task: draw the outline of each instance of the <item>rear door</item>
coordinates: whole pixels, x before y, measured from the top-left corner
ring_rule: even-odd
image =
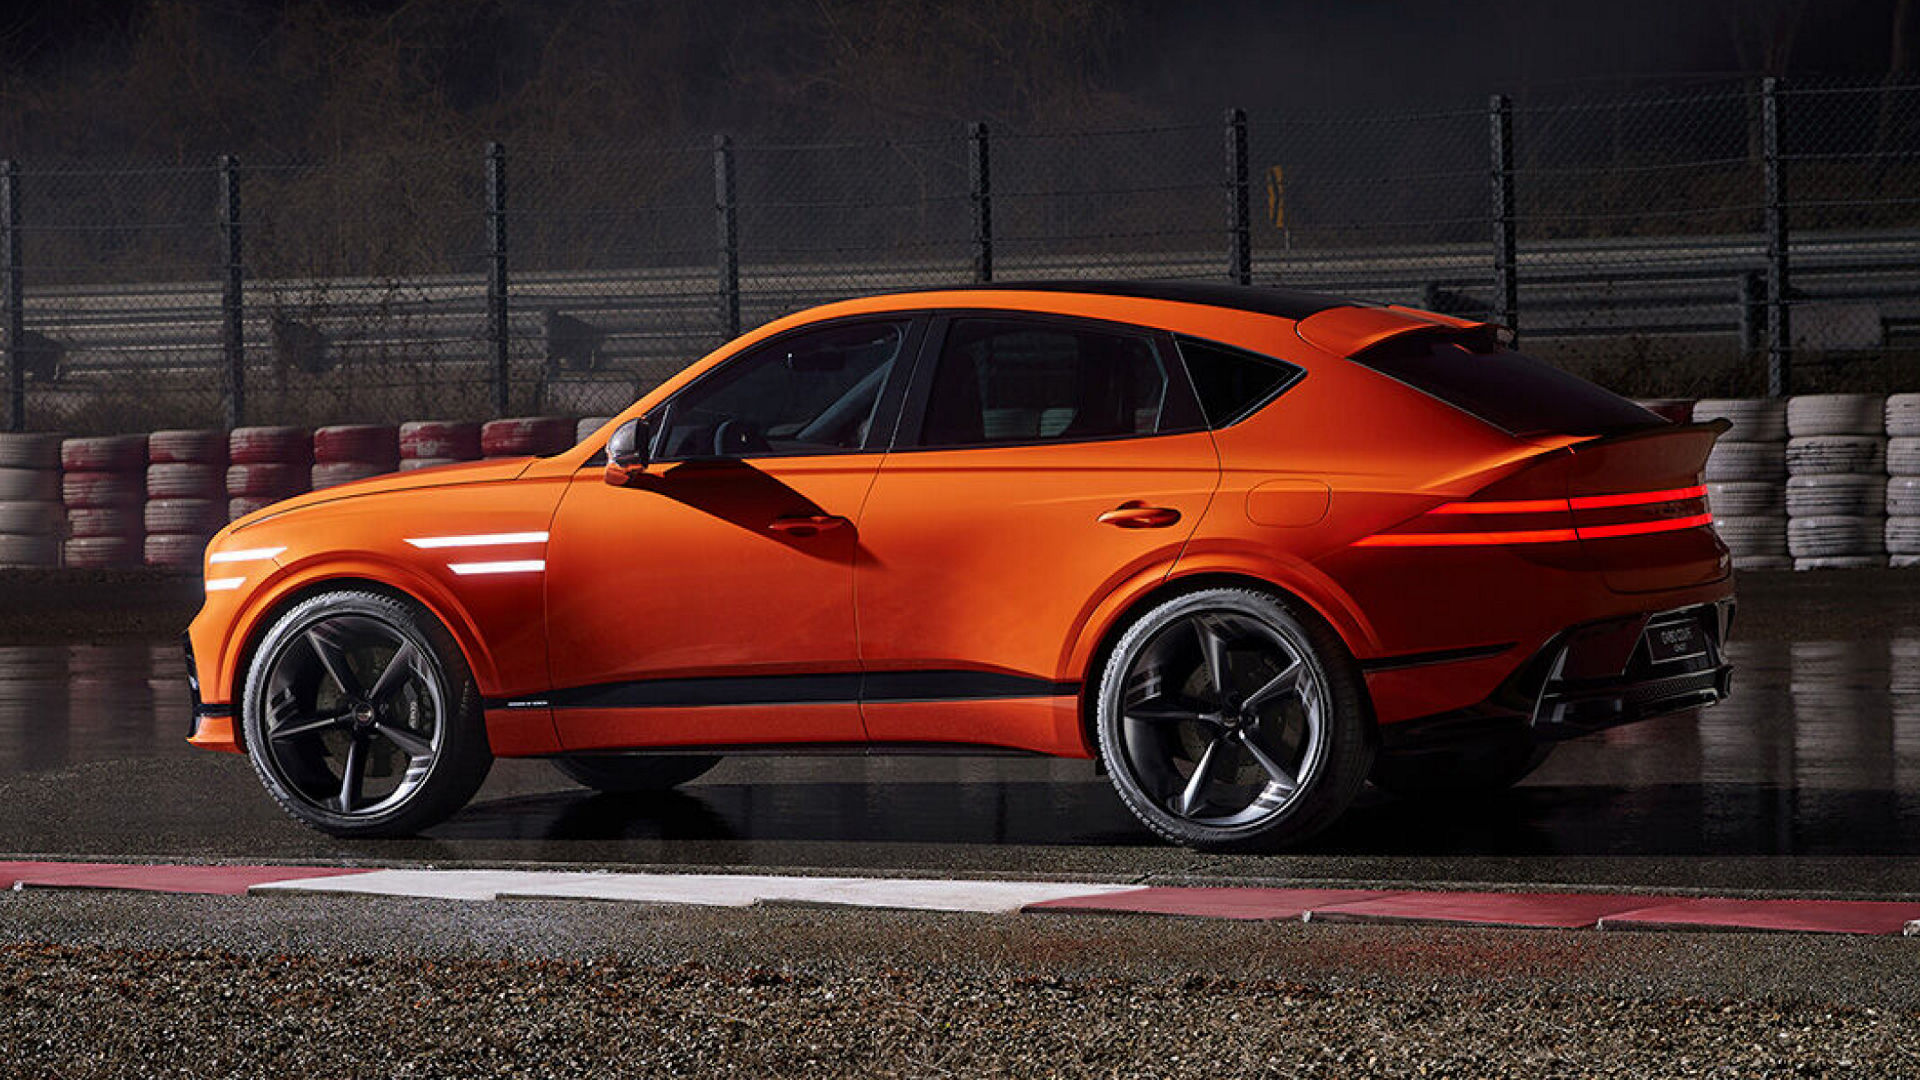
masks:
[[[949,317],[933,326],[893,451],[883,461],[861,517],[855,593],[865,683],[862,712],[873,741],[977,743],[1071,752],[1078,738],[1075,673],[1064,669],[1070,642],[1101,596],[1142,571],[1165,573],[1191,535],[1219,479],[1218,458],[1170,341],[1154,332],[1125,326],[1035,316],[984,314]]]

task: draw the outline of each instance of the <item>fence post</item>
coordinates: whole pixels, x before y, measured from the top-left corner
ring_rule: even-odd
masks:
[[[1495,322],[1512,330],[1517,340],[1518,324],[1517,224],[1516,220],[1513,155],[1513,119],[1511,99],[1505,95],[1497,94],[1490,97],[1489,110],[1491,151],[1492,214],[1494,253],[1494,286],[1493,313]]]
[[[1748,364],[1759,362],[1763,354],[1767,320],[1766,284],[1764,275],[1757,271],[1748,270],[1739,275],[1739,327],[1742,361]]]
[[[1779,81],[1772,76],[1762,81],[1762,109],[1764,172],[1764,214],[1767,266],[1766,289],[1767,321],[1767,392],[1770,397],[1783,397],[1791,393],[1791,308],[1790,303],[1788,198],[1784,164],[1781,158]]]
[[[989,133],[986,123],[977,122],[970,125],[970,148],[969,169],[973,218],[973,280],[979,284],[993,281],[993,243]]]
[[[714,146],[714,165],[716,218],[718,249],[719,316],[724,338],[731,339],[740,333],[739,239],[736,200],[735,157],[731,137],[725,134],[716,136]]]
[[[512,410],[510,349],[509,344],[507,201],[506,157],[504,145],[498,141],[487,143],[485,173],[487,206],[486,225],[488,260],[487,300],[488,332],[493,353],[494,410],[496,417],[507,417]]]
[[[244,270],[242,240],[241,185],[238,159],[232,155],[221,155],[218,160],[219,176],[218,216],[223,247],[222,304],[222,338],[224,362],[223,386],[225,403],[225,425],[230,430],[246,424],[244,309]]]
[[[1247,115],[1243,109],[1232,108],[1226,111],[1227,184],[1228,194],[1229,277],[1235,284],[1248,285],[1252,284]]]
[[[4,326],[9,408],[6,431],[21,431],[25,429],[24,359],[21,353],[24,342],[24,282],[23,278],[19,180],[18,163],[8,160],[0,163],[0,263],[4,263]]]

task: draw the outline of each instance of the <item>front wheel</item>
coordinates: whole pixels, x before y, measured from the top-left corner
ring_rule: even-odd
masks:
[[[340,837],[407,836],[444,820],[469,800],[492,766],[477,688],[456,644],[433,616],[412,603],[377,593],[339,590],[303,601],[275,621],[254,652],[243,695],[243,732],[248,756],[269,794],[295,819],[320,831]]]
[[[1242,588],[1215,588],[1179,596],[1148,612],[1119,639],[1098,684],[1096,726],[1101,751],[1121,800],[1154,832],[1174,842],[1210,851],[1263,850],[1298,842],[1326,827],[1347,808],[1365,781],[1373,753],[1366,729],[1368,717],[1356,668],[1339,637],[1310,613],[1298,613],[1278,596]]]

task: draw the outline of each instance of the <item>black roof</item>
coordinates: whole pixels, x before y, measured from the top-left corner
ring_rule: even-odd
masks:
[[[1055,280],[1050,281],[998,282],[957,287],[964,290],[1012,290],[1091,294],[1188,303],[1240,310],[1298,321],[1321,311],[1339,307],[1372,306],[1363,302],[1330,295],[1279,288],[1183,281],[1103,281]]]

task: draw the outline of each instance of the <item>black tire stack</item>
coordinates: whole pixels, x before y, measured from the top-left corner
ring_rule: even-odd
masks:
[[[1787,492],[1789,546],[1796,570],[1866,568],[1886,565],[1884,538],[1886,471],[1885,400],[1881,396],[1864,394],[1799,395],[1788,401]]]
[[[68,537],[63,546],[63,563],[72,568],[99,569],[133,566],[142,560],[144,533],[143,509],[146,497],[147,438],[144,434],[67,439],[61,444],[60,463],[65,471],[59,482],[68,522]]]
[[[313,436],[313,464],[310,476],[312,490],[319,490],[396,471],[399,464],[398,433],[394,427],[381,425],[342,425],[317,429]]]
[[[302,427],[238,427],[228,435],[227,512],[229,520],[235,520],[285,499],[309,491],[312,442],[308,431]]]
[[[1787,551],[1787,521],[1784,491],[1787,428],[1784,402],[1776,399],[1703,399],[1695,403],[1691,415],[1695,423],[1725,418],[1732,426],[1716,443],[1704,472],[1716,530],[1731,550],[1735,567],[1744,570],[1784,570],[1793,567]]]
[[[1891,395],[1886,402],[1885,421],[1888,436],[1885,539],[1890,564],[1897,567],[1920,567],[1920,392]]]
[[[169,430],[153,432],[148,438],[147,501],[144,512],[144,560],[147,565],[180,569],[199,569],[207,542],[228,520],[226,483],[228,435],[222,430]]]
[[[61,496],[60,435],[41,433],[0,433],[0,566],[58,566],[60,559],[60,542],[66,524]]]
[[[438,421],[414,421],[400,424],[398,439],[399,467],[402,472],[474,460],[481,456],[481,429],[479,424]]]

